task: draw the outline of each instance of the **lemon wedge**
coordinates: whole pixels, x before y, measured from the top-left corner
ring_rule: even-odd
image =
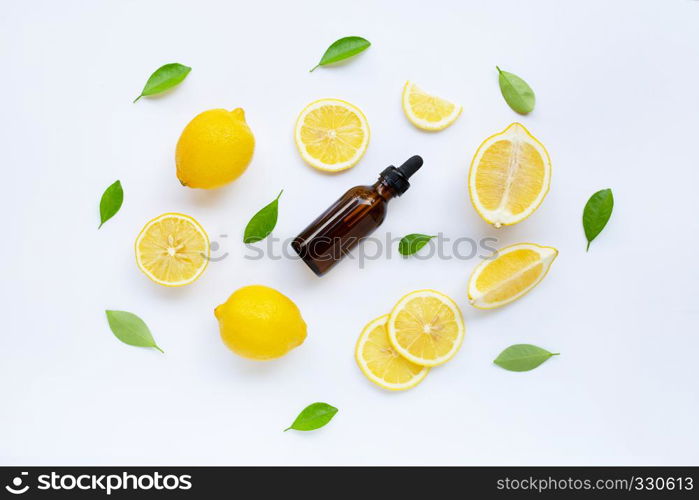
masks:
[[[396,350],[390,342],[387,333],[386,326],[389,316],[388,314],[373,320],[366,325],[362,331],[357,342],[355,352],[355,359],[360,369],[368,379],[383,388],[396,391],[409,389],[420,383],[429,372],[429,368],[415,364],[402,357]]]
[[[551,171],[551,162],[545,147],[521,124],[513,123],[503,131],[488,138],[479,147],[471,163],[468,185],[472,204],[482,218],[497,228],[521,222],[535,211],[542,202],[550,187]]]
[[[464,339],[465,327],[461,312],[456,303],[446,295],[433,290],[417,290],[402,297],[392,310],[387,325],[389,340],[401,356],[414,363],[423,366],[436,366],[444,363],[451,359],[459,349]]]
[[[303,109],[297,120],[295,128],[295,142],[302,157],[309,165],[320,170],[331,172],[336,172],[348,169],[355,165],[365,153],[369,142],[370,135],[369,126],[366,118],[360,109],[350,103],[337,99],[321,99],[311,103]]]
[[[458,118],[462,111],[462,107],[442,98],[427,93],[415,84],[409,81],[404,84],[402,99],[402,106],[408,120],[414,125],[422,130],[435,131],[443,130],[454,122]]]
[[[176,213],[167,213],[154,218],[146,224],[137,237],[135,244],[136,259],[139,269],[152,280],[161,285],[174,287],[188,284],[194,281],[203,273],[209,261],[210,254],[209,237],[199,223],[191,217]]]
[[[472,306],[482,309],[493,309],[507,304],[519,298],[535,287],[545,276],[559,252],[554,248],[528,243],[520,243],[498,250],[496,258],[482,261],[473,271],[468,283],[468,296]]]

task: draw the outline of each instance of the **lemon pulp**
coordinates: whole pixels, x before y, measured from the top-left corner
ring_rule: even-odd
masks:
[[[496,227],[514,224],[523,220],[536,210],[549,190],[551,173],[551,162],[543,144],[530,134],[525,127],[518,123],[514,123],[503,131],[488,138],[480,145],[473,159],[469,175],[469,191],[473,205],[482,218]]]
[[[462,110],[462,107],[442,98],[429,94],[413,83],[409,81],[404,86],[402,102],[404,112],[411,123],[420,129],[434,131],[442,130],[452,124],[459,116]]]
[[[452,299],[442,293],[432,290],[419,290],[408,294],[399,301],[391,312],[388,323],[388,331],[390,342],[402,356],[414,363],[424,366],[435,366],[445,363],[454,356],[461,346],[465,333],[465,327],[460,309]]]
[[[365,326],[357,342],[355,353],[355,358],[361,370],[368,379],[383,388],[391,390],[404,390],[414,387],[424,379],[430,368],[418,365],[402,357],[389,341],[386,325],[390,315],[384,315],[372,321]]]
[[[304,160],[312,166],[321,170],[330,171],[339,171],[347,169],[353,166],[360,160],[367,148],[370,134],[367,120],[359,108],[347,102],[337,99],[321,99],[310,104],[302,111],[298,118],[295,130],[295,138],[297,146]]]
[[[159,284],[167,286],[181,286],[195,281],[204,271],[208,263],[210,252],[208,236],[200,224],[190,217],[182,214],[172,213],[166,213],[148,222],[141,231],[136,240],[135,246],[137,265],[150,279]]]
[[[475,268],[470,278],[468,295],[471,304],[478,308],[491,309],[505,305],[519,298],[536,286],[545,276],[558,253],[556,249],[529,243],[522,243],[507,247],[499,251],[495,259],[484,261]]]

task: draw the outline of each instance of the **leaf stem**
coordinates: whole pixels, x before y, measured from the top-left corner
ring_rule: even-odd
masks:
[[[499,73],[502,73],[502,71],[499,67],[499,66],[496,65],[496,68]]]
[[[276,198],[275,200],[279,200],[279,199],[284,191],[284,189],[282,189],[279,194]]]
[[[287,432],[287,431],[292,429],[292,427],[289,427],[285,429],[284,428],[283,432]]]
[[[590,244],[591,244],[591,240],[588,240],[586,248],[586,252],[590,251],[589,250]]]
[[[164,354],[164,352],[157,344],[153,346],[153,347],[159,351]]]
[[[134,103],[135,103],[144,95],[142,94],[138,96],[133,102]]]
[[[317,64],[316,66],[312,68],[309,72],[312,72],[320,66],[320,64]]]

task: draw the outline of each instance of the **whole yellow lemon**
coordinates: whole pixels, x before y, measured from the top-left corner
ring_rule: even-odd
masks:
[[[226,302],[215,308],[214,313],[219,322],[221,338],[232,351],[243,357],[258,360],[266,360],[280,357],[304,342],[307,335],[307,327],[297,306],[287,297],[274,289],[260,285],[242,287],[233,293]]]
[[[255,143],[253,135],[245,120],[244,109],[238,108],[230,112],[224,109],[215,109],[202,112],[189,122],[180,136],[176,149],[176,159],[177,177],[184,186],[209,189],[219,187],[235,180],[245,171],[252,158]]]

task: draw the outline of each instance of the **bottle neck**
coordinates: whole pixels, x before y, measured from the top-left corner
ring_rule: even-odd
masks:
[[[376,183],[371,186],[377,193],[380,196],[386,201],[388,201],[394,197],[397,196],[397,192],[381,177]]]

